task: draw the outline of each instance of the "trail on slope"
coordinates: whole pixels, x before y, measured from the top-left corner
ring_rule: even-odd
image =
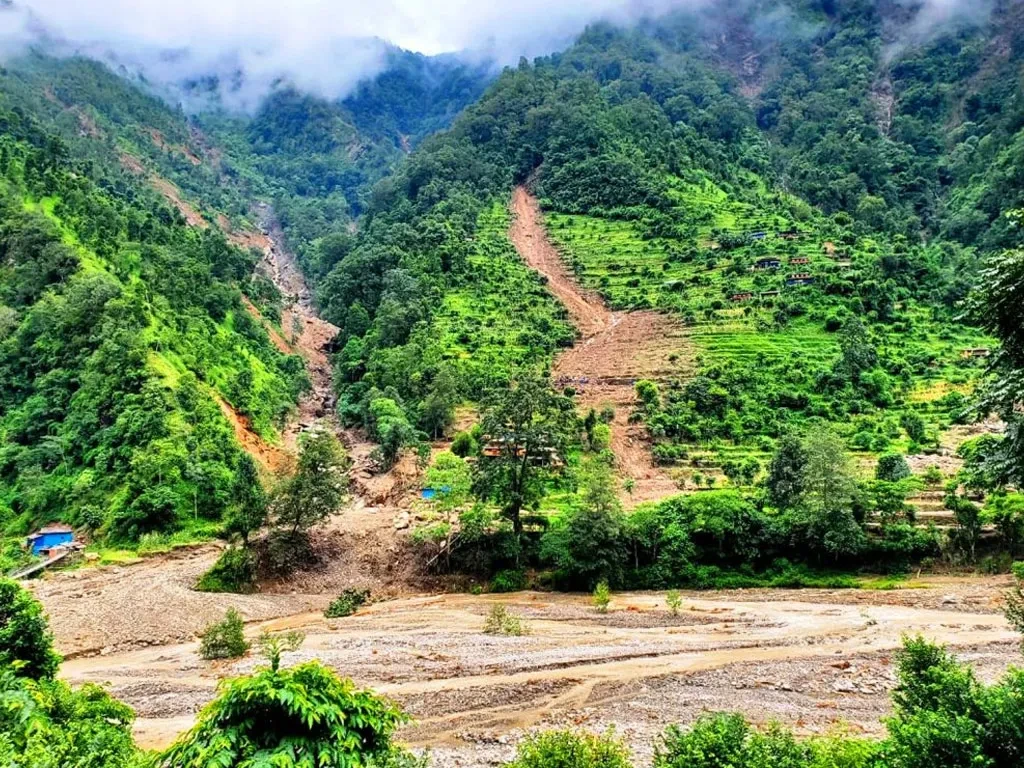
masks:
[[[652,460],[645,427],[628,421],[635,401],[634,382],[640,379],[662,380],[686,370],[691,356],[683,326],[667,315],[652,311],[612,312],[598,295],[580,286],[547,236],[538,202],[524,186],[515,188],[512,200],[512,219],[509,238],[527,265],[547,278],[550,290],[564,305],[582,337],[577,344],[557,357],[554,366],[555,383],[576,388],[580,406],[585,409],[612,406],[615,412],[611,444],[620,476],[633,480],[634,490],[623,498],[628,503],[654,501],[680,492],[676,482]]]

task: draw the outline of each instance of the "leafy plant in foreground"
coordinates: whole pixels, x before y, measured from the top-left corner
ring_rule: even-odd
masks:
[[[357,689],[350,680],[343,680],[319,663],[311,662],[288,669],[268,669],[221,684],[218,697],[199,714],[198,723],[158,759],[159,768],[209,768],[214,765],[234,768],[353,768],[370,764],[379,757],[387,765],[392,733],[405,718],[392,703],[367,691]]]
[[[629,753],[625,745],[611,733],[600,736],[584,732],[562,731],[549,731],[524,739],[519,745],[515,760],[506,764],[507,768],[630,768]]]
[[[509,611],[505,605],[499,603],[492,607],[485,621],[483,630],[485,634],[515,636],[520,636],[530,633],[527,625],[517,616]]]
[[[2,579],[0,583],[0,666],[8,666],[18,663],[17,675],[35,679],[49,679],[54,677],[62,658],[53,650],[53,638],[40,605],[32,595],[12,580]]]
[[[611,593],[607,582],[601,580],[594,589],[592,596],[592,601],[596,609],[600,613],[607,613],[611,600]]]

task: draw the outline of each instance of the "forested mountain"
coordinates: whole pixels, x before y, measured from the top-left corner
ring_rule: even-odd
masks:
[[[738,7],[681,12],[626,28],[594,24],[567,50],[508,69],[490,85],[489,66],[393,51],[384,71],[335,102],[280,84],[252,116],[214,110],[189,117],[95,62],[34,55],[10,62],[0,84],[7,110],[42,134],[61,137],[63,172],[95,185],[98,194],[173,204],[169,225],[206,242],[221,228],[237,240],[254,227],[253,201],[270,201],[318,294],[323,315],[341,328],[335,359],[340,415],[381,438],[371,404],[389,400],[409,443],[447,429],[456,403],[477,401],[526,366],[546,366],[574,337],[565,313],[507,243],[506,203],[514,184],[527,184],[542,199],[549,231],[583,285],[600,293],[614,310],[663,310],[685,325],[692,353],[640,408],[660,461],[763,466],[784,434],[817,418],[833,424],[852,451],[933,449],[952,422],[962,418],[985,362],[962,357],[965,349],[988,349],[993,341],[960,318],[983,255],[1016,242],[1010,211],[1021,204],[1015,172],[1019,138],[1020,4],[1003,0],[984,22],[915,32],[913,9],[901,3],[763,0]],[[299,387],[297,364],[277,360],[263,338],[253,341],[269,374],[172,360],[175,377],[190,370],[241,411],[249,401],[254,425],[269,439]],[[240,267],[224,273],[225,291],[246,291],[274,324],[275,291]],[[67,229],[57,194],[40,194],[15,173],[14,194]],[[16,487],[24,473],[11,463],[7,504],[20,520],[28,510]],[[101,259],[113,259],[130,246],[75,235]],[[61,496],[24,518],[38,520],[56,511],[73,520],[75,504]],[[247,323],[235,307],[210,314],[213,324]],[[19,313],[44,294],[5,303]],[[133,272],[103,267],[130,285]],[[126,230],[124,243],[144,242]]]
[[[983,253],[1014,240],[1005,212],[1018,203],[1008,178],[1018,129],[1019,3],[1003,3],[990,21],[903,46],[905,8],[868,0],[848,3],[753,3],[734,13],[683,13],[629,30],[594,25],[568,50],[507,71],[447,132],[427,141],[396,174],[376,188],[357,241],[320,287],[322,306],[349,339],[338,361],[348,385],[343,400],[356,418],[368,399],[388,388],[414,417],[441,370],[459,369],[492,334],[460,312],[445,297],[489,281],[474,265],[478,219],[516,183],[532,183],[548,210],[552,231],[583,279],[619,308],[670,308],[685,317],[703,354],[700,377],[674,390],[650,420],[669,440],[740,442],[781,435],[787,425],[815,415],[841,425],[852,446],[882,450],[891,442],[916,447],[958,416],[979,365],[961,360],[962,349],[986,346],[985,337],[955,320]],[[549,355],[561,336],[545,323],[517,330],[534,357]],[[810,273],[809,287],[786,292],[782,273]],[[480,382],[461,375],[459,395],[478,397]],[[442,333],[454,316],[464,338],[455,345]],[[767,256],[780,262],[762,274],[750,269]],[[490,286],[489,302],[501,304],[501,286]],[[910,438],[900,421],[913,424]]]
[[[280,352],[271,341],[282,303],[275,287],[253,270],[262,254],[252,249],[257,199],[276,205],[287,236],[304,254],[309,240],[351,228],[366,187],[386,173],[422,135],[446,121],[483,86],[488,67],[468,68],[396,52],[392,67],[342,105],[281,89],[251,118],[207,113],[201,125],[98,62],[33,55],[9,62],[1,77],[4,258],[0,260],[2,334],[0,392],[0,519],[7,534],[18,536],[40,523],[58,519],[100,535],[129,541],[148,531],[213,530],[259,480],[259,470],[240,448],[226,415],[272,444],[307,383],[301,358]]]

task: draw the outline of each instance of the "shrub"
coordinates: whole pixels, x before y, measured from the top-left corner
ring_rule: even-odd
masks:
[[[483,633],[494,635],[521,636],[529,633],[528,628],[520,618],[512,613],[502,604],[495,604],[491,609],[485,621]]]
[[[561,731],[550,731],[526,738],[520,743],[515,760],[507,764],[508,768],[630,768],[629,754],[624,744],[610,733],[600,736],[583,732]]]
[[[611,600],[611,594],[607,582],[601,580],[594,589],[592,596],[592,601],[596,609],[600,613],[607,613]]]
[[[18,670],[18,675],[38,680],[54,678],[62,658],[53,650],[53,639],[41,606],[30,593],[12,580],[0,579],[0,666],[7,666],[19,661],[22,665]]]
[[[284,670],[266,669],[254,675],[238,678],[223,685],[217,698],[200,712],[197,725],[157,759],[158,768],[209,768],[213,766],[297,768],[307,766],[361,766],[379,758],[385,761],[378,765],[406,767],[409,763],[386,762],[392,749],[391,734],[405,718],[392,703],[367,691],[358,690],[351,681],[339,679],[333,672],[315,661]]]
[[[525,571],[521,570],[504,570],[498,572],[493,578],[491,584],[491,591],[497,593],[507,593],[520,591],[526,588],[527,584],[527,577]]]
[[[771,768],[803,768],[808,765],[806,746],[798,742],[790,732],[774,725],[762,734],[750,728],[742,716],[737,714],[714,714],[701,717],[688,732],[676,726],[670,727],[664,736],[662,744],[655,753],[654,768]]]
[[[225,549],[210,570],[203,574],[198,581],[195,588],[202,592],[247,593],[254,591],[257,574],[256,556],[246,547],[230,547]]]
[[[464,458],[476,454],[478,450],[478,445],[471,433],[464,431],[456,434],[453,440],[451,448],[451,452],[457,456]]]
[[[200,656],[207,660],[238,658],[244,655],[250,647],[244,636],[244,623],[238,612],[233,608],[228,610],[223,620],[210,625],[201,633]]]
[[[666,595],[666,604],[673,616],[678,615],[682,605],[682,598],[680,592],[677,590],[669,590]]]
[[[269,661],[273,671],[277,671],[280,666],[281,657],[284,653],[296,651],[303,644],[305,637],[303,633],[296,631],[292,631],[280,633],[272,633],[264,631],[260,636],[257,642],[260,650],[260,654]]]
[[[354,589],[345,589],[339,597],[332,601],[324,613],[325,618],[337,618],[349,616],[356,612],[369,598],[371,592],[367,589],[360,590]]]
[[[875,476],[877,480],[891,482],[897,482],[911,475],[911,470],[904,456],[898,453],[887,453],[880,456],[876,468]]]

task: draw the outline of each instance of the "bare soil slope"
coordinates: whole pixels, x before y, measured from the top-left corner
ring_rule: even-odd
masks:
[[[692,354],[682,326],[670,316],[652,311],[611,312],[598,295],[582,288],[568,270],[558,251],[546,235],[538,202],[525,187],[517,187],[512,198],[513,219],[509,233],[509,238],[527,265],[547,278],[550,290],[564,305],[581,335],[580,341],[556,359],[553,373],[558,384],[576,388],[581,408],[612,406],[616,412],[612,427],[612,445],[620,475],[633,480],[635,487],[624,499],[628,504],[656,500],[679,492],[679,488],[669,475],[655,465],[651,458],[646,432],[642,426],[628,423],[635,399],[633,384],[640,379],[662,379],[685,372],[689,367]]]

